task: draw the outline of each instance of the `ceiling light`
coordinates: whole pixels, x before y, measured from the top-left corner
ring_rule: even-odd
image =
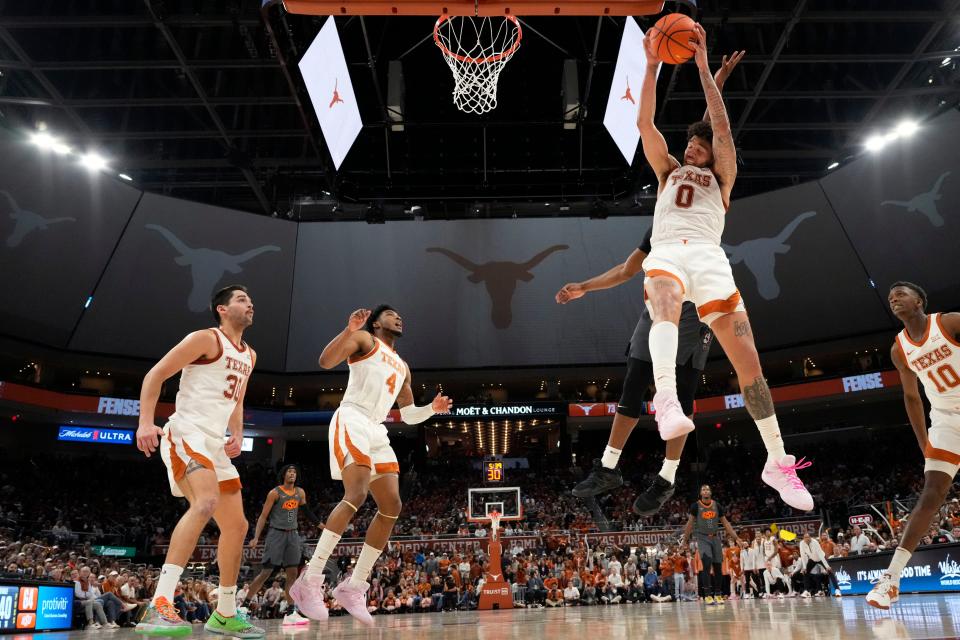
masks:
[[[951,58],[949,57],[943,59],[940,66],[944,67],[945,66],[949,65],[951,62]]]
[[[95,152],[88,152],[80,157],[80,164],[92,171],[104,170],[107,166],[107,159]]]
[[[120,178],[127,181],[132,181],[132,177],[127,174],[123,173],[119,173],[118,176]]]
[[[839,162],[834,161],[828,165],[827,169],[830,170],[837,168],[839,166]]]
[[[914,134],[919,128],[916,122],[909,120],[904,120],[897,125],[894,132],[897,136],[905,137]]]
[[[873,135],[866,139],[865,146],[867,150],[876,152],[881,150],[885,146],[888,141],[887,136],[878,135]]]
[[[51,150],[60,155],[64,155],[70,153],[71,149],[70,147],[57,138],[44,131],[35,132],[31,137],[32,143],[38,147],[45,150]]]

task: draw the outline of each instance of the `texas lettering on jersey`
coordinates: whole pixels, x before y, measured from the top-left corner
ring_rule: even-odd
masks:
[[[675,172],[675,173],[669,176],[669,178],[674,185],[681,181],[694,183],[708,188],[712,183],[713,175],[709,174],[702,174],[688,169]]]
[[[931,352],[921,355],[918,358],[911,360],[910,365],[918,371],[922,371],[952,356],[953,352],[948,345],[942,345]]]
[[[226,369],[240,372],[242,376],[249,376],[252,371],[252,367],[250,364],[229,356],[225,356],[225,367]]]

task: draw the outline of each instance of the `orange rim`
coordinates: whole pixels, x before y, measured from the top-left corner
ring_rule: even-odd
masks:
[[[481,58],[474,58],[455,53],[449,50],[441,41],[439,35],[439,30],[443,23],[451,20],[453,16],[446,14],[442,14],[435,24],[434,33],[435,44],[439,47],[445,56],[449,56],[455,58],[461,62],[473,64],[484,64],[496,62],[506,57],[512,56],[521,44],[522,36],[522,28],[517,18],[512,15],[503,15],[504,18],[513,22],[517,29],[517,35],[514,44],[506,51],[494,55]]]

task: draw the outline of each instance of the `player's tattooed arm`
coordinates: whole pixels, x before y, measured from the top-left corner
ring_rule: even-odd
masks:
[[[691,42],[695,48],[695,57],[707,103],[707,109],[713,131],[712,147],[714,158],[714,170],[725,192],[723,197],[727,201],[737,174],[736,155],[729,119],[720,91],[713,76],[710,72],[707,56],[706,41],[706,34],[703,28],[697,23],[695,37]]]
[[[766,381],[763,377],[757,377],[753,382],[743,388],[744,403],[749,413],[754,420],[761,420],[774,415],[774,406],[769,388]]]

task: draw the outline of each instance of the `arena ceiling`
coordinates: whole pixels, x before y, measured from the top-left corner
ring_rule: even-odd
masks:
[[[640,157],[628,168],[601,123],[625,19],[616,17],[524,18],[525,43],[501,76],[499,109],[484,117],[462,115],[450,104],[451,76],[431,38],[433,19],[426,17],[340,17],[337,22],[365,127],[339,173],[334,171],[297,65],[324,19],[286,14],[278,4],[261,7],[257,0],[41,0],[19,3],[0,1],[0,113],[6,128],[34,130],[41,123],[77,147],[97,149],[144,190],[261,213],[310,219],[348,219],[372,214],[408,218],[415,204],[427,218],[545,215],[544,201],[569,204],[551,208],[549,215],[596,215],[599,201],[610,206],[601,213],[653,211],[643,188],[653,177]],[[793,3],[753,0],[702,0],[699,8],[714,66],[722,54],[744,48],[748,54],[724,90],[742,161],[734,197],[744,197],[824,176],[829,165],[862,153],[865,137],[906,117],[921,120],[956,104],[960,95],[960,0],[863,1],[801,0]],[[689,65],[665,70],[659,85],[658,123],[673,147],[681,143],[686,125],[702,116],[704,102],[695,71]],[[402,59],[406,99],[403,132],[391,131],[385,108],[389,62]],[[581,114],[575,129],[564,129],[560,87],[564,59],[577,59]],[[656,16],[638,20],[645,29]]]

